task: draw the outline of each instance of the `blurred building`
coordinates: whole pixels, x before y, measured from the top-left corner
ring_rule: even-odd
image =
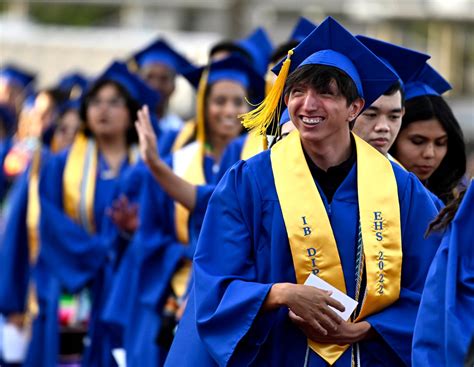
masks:
[[[74,69],[80,69],[92,74],[97,72],[115,57],[125,57],[159,35],[163,36],[196,62],[204,62],[210,45],[221,39],[232,39],[245,36],[255,27],[261,25],[267,29],[275,44],[284,41],[297,18],[302,14],[317,23],[330,14],[339,20],[354,33],[360,33],[397,43],[429,53],[432,57],[430,63],[444,75],[454,86],[454,90],[448,94],[457,115],[468,134],[474,136],[474,31],[474,0],[296,0],[117,0],[3,0],[0,4],[0,62],[13,61],[39,71],[42,85],[53,82],[60,73]],[[181,102],[173,104],[181,113],[191,105]],[[185,83],[181,82],[180,89],[186,90]]]

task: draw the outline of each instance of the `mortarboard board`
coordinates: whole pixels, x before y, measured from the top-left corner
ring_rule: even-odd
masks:
[[[237,82],[246,88],[249,92],[250,100],[259,101],[264,97],[265,89],[265,81],[261,75],[244,59],[235,55],[233,55],[225,59],[217,61],[206,66],[193,68],[183,75],[197,90],[197,106],[196,121],[198,128],[198,139],[204,140],[204,99],[205,91],[209,85],[221,80],[229,80]]]
[[[268,125],[274,122],[279,113],[282,101],[282,95],[287,76],[298,68],[307,65],[322,65],[331,66],[343,71],[353,80],[357,88],[359,96],[365,100],[365,108],[367,108],[394,83],[399,79],[383,62],[341,25],[329,16],[293,50],[289,52],[288,57],[280,62],[271,70],[278,75],[273,87],[262,104],[249,113],[243,116],[243,123],[246,128],[260,128],[263,135],[266,131]]]
[[[399,78],[402,84],[403,85],[421,70],[431,56],[423,53],[400,46],[372,38],[361,35],[355,37],[384,62]]]
[[[174,49],[166,42],[162,39],[158,39],[138,52],[133,55],[133,58],[139,68],[142,68],[150,64],[157,63],[163,64],[174,70],[178,73],[181,74],[192,65],[186,58]]]
[[[94,84],[102,80],[110,80],[116,82],[126,89],[130,96],[134,99],[141,105],[145,104],[152,110],[154,110],[160,98],[158,93],[150,88],[138,77],[130,72],[125,64],[120,62],[114,61],[94,82]]]
[[[204,71],[208,69],[208,73],[206,83],[208,85],[220,80],[232,80],[239,83],[249,90],[256,100],[261,100],[264,95],[264,79],[247,61],[240,57],[232,54],[231,56],[213,63],[208,66],[196,67],[188,70],[183,76],[197,89]]]
[[[251,55],[253,61],[253,65],[258,72],[262,75],[266,74],[269,59],[271,55],[273,50],[273,46],[271,41],[267,34],[263,28],[259,27],[251,34],[246,38],[243,39],[236,42],[236,45],[244,49],[247,53]]]
[[[22,88],[27,88],[33,83],[35,78],[35,74],[17,66],[11,65],[4,65],[0,70],[0,79],[3,79],[10,83],[14,83],[18,85]]]
[[[426,63],[419,73],[408,81],[405,86],[405,100],[424,95],[435,95],[439,96],[452,88],[448,81],[441,76],[433,67]]]
[[[310,33],[318,26],[306,18],[301,16],[293,29],[291,34],[289,38],[289,41],[295,41],[300,42],[310,34]]]

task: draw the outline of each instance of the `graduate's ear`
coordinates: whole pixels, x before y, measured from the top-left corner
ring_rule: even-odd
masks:
[[[362,110],[364,106],[365,102],[363,98],[358,97],[357,99],[353,101],[349,107],[349,121],[351,121],[355,120]]]
[[[288,105],[289,97],[289,93],[285,93],[284,98],[284,102],[287,107]]]

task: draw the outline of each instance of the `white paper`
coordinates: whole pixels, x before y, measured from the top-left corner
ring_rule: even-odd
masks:
[[[335,299],[341,303],[345,306],[345,310],[346,311],[342,312],[330,306],[343,320],[347,321],[357,306],[358,302],[351,298],[341,291],[322,279],[315,275],[311,273],[308,277],[304,284],[328,291],[332,291],[331,297]]]
[[[4,323],[2,332],[3,352],[3,358],[5,362],[10,363],[19,363],[23,362],[26,355],[29,339],[28,334],[25,330],[19,329],[16,325],[9,323]]]
[[[114,358],[118,366],[119,367],[126,367],[126,353],[125,349],[121,348],[115,348],[117,349],[113,349],[112,352]]]

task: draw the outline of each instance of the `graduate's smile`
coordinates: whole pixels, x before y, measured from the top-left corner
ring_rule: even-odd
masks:
[[[300,116],[300,118],[304,125],[311,127],[318,125],[325,120],[325,118],[321,116]]]

